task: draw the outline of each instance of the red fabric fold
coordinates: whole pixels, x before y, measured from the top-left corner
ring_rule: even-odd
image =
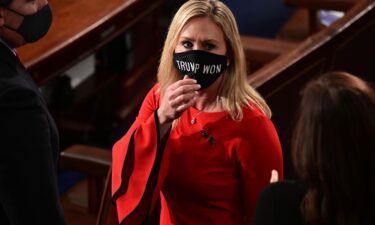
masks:
[[[157,96],[154,96],[155,92],[151,90],[143,103],[142,108],[136,120],[125,136],[116,143],[113,148],[112,183],[112,194],[117,207],[118,217],[120,223],[125,220],[130,221],[125,224],[134,224],[145,219],[151,206],[150,201],[146,202],[141,200],[149,198],[154,194],[145,193],[148,184],[155,187],[160,187],[160,185],[154,184],[158,179],[151,177],[153,168],[160,162],[156,162],[158,146],[158,130],[154,114],[157,109]],[[132,213],[137,207],[136,214]],[[158,193],[160,192],[154,189]]]

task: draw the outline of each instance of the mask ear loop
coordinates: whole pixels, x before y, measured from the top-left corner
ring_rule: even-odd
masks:
[[[12,9],[5,5],[3,5],[3,9],[4,8],[10,11],[11,12],[16,14],[24,18],[26,16]],[[4,23],[3,27],[4,25],[4,27],[13,31],[17,32],[17,29],[14,28],[9,26]],[[0,5],[1,7],[1,3]]]
[[[25,17],[25,15],[18,12],[12,9],[7,6],[4,6],[2,7],[20,16]]]
[[[5,24],[2,26],[10,30],[17,32],[17,29],[15,29]]]

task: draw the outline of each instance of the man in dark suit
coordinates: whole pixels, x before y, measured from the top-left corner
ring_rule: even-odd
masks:
[[[64,219],[59,199],[56,176],[58,151],[58,134],[56,126],[47,108],[46,103],[34,82],[22,65],[13,49],[27,43],[35,42],[46,34],[51,24],[52,16],[47,0],[0,0],[0,225],[65,225]]]

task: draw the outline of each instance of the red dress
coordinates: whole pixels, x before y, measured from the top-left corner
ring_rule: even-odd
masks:
[[[172,129],[164,147],[159,142],[157,125],[158,119],[156,112],[159,106],[158,84],[151,89],[146,97],[136,120],[125,136],[115,144],[113,149],[112,192],[117,208],[120,223],[133,225],[142,223],[152,210],[157,199],[161,196],[161,208],[160,225],[239,225],[250,224],[258,196],[261,190],[269,184],[272,169],[276,169],[282,178],[283,165],[281,149],[277,133],[271,121],[255,106],[243,108],[244,117],[242,121],[238,122],[232,120],[227,112],[202,112],[192,107],[185,111]],[[196,117],[195,125],[190,121]]]

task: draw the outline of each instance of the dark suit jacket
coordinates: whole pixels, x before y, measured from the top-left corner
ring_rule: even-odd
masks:
[[[301,203],[307,191],[307,186],[301,182],[291,181],[283,181],[270,184],[268,187],[263,190],[258,200],[255,214],[253,220],[253,225],[281,225],[285,224],[290,225],[305,225],[301,212]]]
[[[59,200],[56,175],[57,169],[58,145],[58,132],[55,124],[47,108],[46,103],[34,82],[12,51],[0,42],[0,225],[31,225],[64,225],[65,223]]]

